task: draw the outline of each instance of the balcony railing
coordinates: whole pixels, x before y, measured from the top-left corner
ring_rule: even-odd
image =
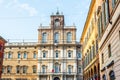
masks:
[[[8,42],[10,43],[6,43],[5,46],[32,46],[37,44],[37,42]]]
[[[74,57],[56,57],[58,58],[54,57],[48,57],[42,58],[44,57],[38,57],[39,62],[41,60],[46,60],[50,59],[50,60],[54,59],[55,60],[62,59],[73,60],[74,59],[75,60],[80,58]]]
[[[38,75],[42,75],[55,74],[59,74],[70,75],[74,75],[78,73],[75,72],[38,72]]]
[[[79,43],[75,40],[69,40],[71,41],[65,40],[46,40],[44,41],[40,40],[39,39],[38,44],[57,44],[55,45],[60,44],[77,44]]]

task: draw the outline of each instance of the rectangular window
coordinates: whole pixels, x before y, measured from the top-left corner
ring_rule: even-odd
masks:
[[[58,53],[56,53],[56,58],[58,58]]]
[[[79,67],[78,70],[79,73],[81,73],[81,67]]]
[[[111,45],[109,43],[108,48],[108,56],[111,57]]]
[[[43,53],[43,58],[46,58],[46,53]]]
[[[104,62],[104,54],[102,52],[102,65]]]

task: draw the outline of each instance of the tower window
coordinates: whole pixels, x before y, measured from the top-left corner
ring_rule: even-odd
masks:
[[[42,42],[45,43],[47,42],[47,33],[43,33],[42,36]]]
[[[57,43],[59,42],[59,33],[57,31],[54,35],[54,42]]]
[[[55,27],[59,27],[60,25],[59,19],[56,19],[55,22]]]
[[[67,41],[69,44],[72,40],[72,36],[71,32],[68,32],[67,35]]]

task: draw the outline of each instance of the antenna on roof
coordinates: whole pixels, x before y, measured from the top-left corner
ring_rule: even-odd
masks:
[[[56,14],[59,15],[59,8],[57,6],[57,10]]]

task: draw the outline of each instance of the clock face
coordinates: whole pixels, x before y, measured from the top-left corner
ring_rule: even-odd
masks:
[[[60,22],[59,19],[56,19],[55,22],[55,27],[56,27],[60,26]]]

